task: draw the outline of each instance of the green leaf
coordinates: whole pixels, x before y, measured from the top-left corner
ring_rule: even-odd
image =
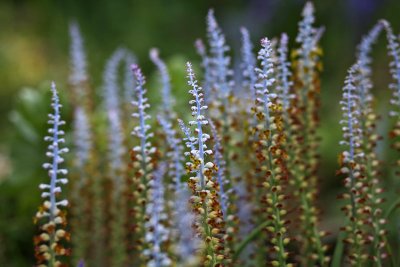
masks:
[[[343,240],[346,236],[346,233],[341,231],[338,236],[335,248],[331,265],[331,267],[341,267],[342,265],[342,261],[344,249],[344,245]]]
[[[239,244],[235,250],[235,252],[233,255],[233,259],[234,261],[238,258],[240,254],[246,247],[249,243],[258,237],[260,232],[271,223],[270,221],[266,221],[255,228],[243,241]]]

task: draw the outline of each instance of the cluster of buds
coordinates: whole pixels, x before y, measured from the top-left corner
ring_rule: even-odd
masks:
[[[302,46],[295,52],[299,54],[300,59],[298,63],[304,74],[309,71],[313,71],[313,70],[318,62],[317,58],[319,53],[316,53],[317,44],[324,30],[323,28],[317,29],[313,27],[314,21],[315,23],[314,8],[312,2],[307,2],[304,8],[302,13],[303,19],[299,23],[299,32],[296,38],[296,42],[297,42]]]
[[[362,134],[361,146],[364,154],[363,161],[361,162],[362,172],[365,176],[365,181],[364,192],[369,211],[367,218],[367,223],[371,229],[368,234],[367,240],[372,243],[373,256],[371,258],[378,266],[382,266],[382,260],[387,257],[387,247],[385,235],[386,233],[385,227],[386,221],[384,218],[381,205],[384,200],[381,196],[383,190],[380,186],[380,179],[379,181],[380,172],[379,168],[380,164],[376,151],[377,143],[381,138],[377,133],[376,128],[378,117],[373,108],[373,96],[371,92],[372,87],[371,76],[372,71],[370,66],[371,62],[370,53],[372,45],[376,40],[384,27],[384,22],[378,22],[364,38],[359,46],[359,51],[357,59],[358,70],[355,74],[356,89],[359,96],[360,125]]]
[[[389,87],[393,90],[392,97],[390,102],[393,106],[393,110],[388,114],[395,118],[395,123],[393,128],[389,135],[393,140],[392,146],[396,151],[400,152],[400,107],[400,46],[397,38],[394,34],[389,22],[382,20],[381,22],[384,26],[386,31],[388,42],[388,46],[389,54],[392,59],[390,63],[390,72],[392,76],[393,82]],[[400,166],[400,160],[396,161],[397,166]]]
[[[173,187],[170,192],[171,196],[178,192],[182,188],[181,178],[184,174],[183,161],[183,149],[180,138],[177,135],[177,133],[174,128],[173,121],[176,120],[176,115],[172,108],[175,101],[174,97],[171,94],[171,82],[167,67],[164,61],[160,58],[158,49],[154,48],[150,50],[150,58],[156,67],[160,75],[161,91],[162,108],[160,109],[160,113],[157,117],[158,122],[162,130],[159,134],[163,137],[163,141],[164,145],[160,145],[164,148],[159,150],[162,155],[163,159],[168,162],[168,175],[171,180],[172,178],[172,183],[167,182]]]
[[[154,48],[150,50],[150,58],[157,68],[158,69],[161,76],[162,90],[161,89],[162,95],[162,103],[163,107],[162,112],[164,112],[166,116],[167,115],[172,115],[171,112],[171,105],[173,102],[171,98],[171,87],[170,78],[167,67],[164,61],[160,59],[158,49]]]
[[[237,119],[233,125],[238,124],[240,128],[234,136],[242,136],[240,141],[235,144],[240,152],[233,155],[239,158],[235,165],[243,168],[244,172],[239,172],[240,178],[237,179],[233,178],[232,181],[237,183],[233,184],[235,194],[233,198],[237,211],[237,218],[238,232],[235,236],[235,242],[242,240],[253,230],[255,225],[260,223],[266,218],[259,216],[252,216],[259,213],[259,193],[257,185],[259,176],[255,170],[258,166],[258,162],[256,158],[249,155],[254,155],[253,145],[257,146],[254,141],[254,133],[253,128],[257,123],[257,119],[252,116],[252,108],[256,98],[256,94],[255,85],[257,81],[257,76],[255,70],[257,62],[256,56],[253,50],[254,47],[250,37],[250,33],[246,27],[240,27],[241,37],[241,77],[242,81],[240,91],[239,101],[242,100],[242,112],[231,112]],[[255,245],[252,244],[246,248],[246,252],[240,256],[240,260],[247,258],[254,252]],[[236,170],[231,173],[238,173]],[[233,126],[229,128],[235,129]],[[242,134],[238,135],[239,131]]]
[[[74,138],[75,142],[74,147],[76,151],[75,153],[76,157],[76,164],[77,168],[81,169],[85,168],[85,166],[90,158],[90,152],[93,146],[90,126],[88,115],[84,108],[80,107],[76,107],[74,114],[74,123],[73,127],[74,131]],[[80,181],[81,185],[84,181]]]
[[[318,116],[320,86],[318,76],[318,72],[320,68],[320,58],[321,52],[317,45],[323,31],[322,29],[317,29],[313,27],[314,19],[314,9],[312,3],[308,2],[305,6],[303,12],[303,19],[299,24],[299,33],[296,40],[300,44],[300,48],[293,52],[293,76],[294,82],[293,87],[294,103],[291,110],[293,123],[297,125],[297,129],[300,129],[299,136],[296,136],[301,147],[299,153],[305,154],[305,169],[304,178],[310,183],[309,188],[315,188],[315,170],[317,166],[317,156],[315,153],[318,145],[317,141],[316,130],[319,121]]]
[[[146,90],[144,87],[145,83],[145,79],[140,68],[136,65],[132,65],[132,70],[136,80],[135,97],[135,101],[132,101],[133,106],[137,107],[137,112],[133,113],[131,116],[139,119],[139,125],[134,127],[132,134],[139,139],[139,145],[134,146],[131,152],[132,168],[133,166],[134,172],[131,182],[132,182],[132,196],[133,200],[132,217],[135,223],[132,225],[134,237],[133,251],[139,252],[143,250],[145,245],[144,235],[145,231],[145,223],[148,219],[145,211],[148,200],[148,192],[151,180],[153,179],[154,157],[156,150],[152,145],[149,139],[154,135],[148,131],[151,129],[147,122],[151,117],[145,112],[150,106],[146,97]]]
[[[227,218],[228,212],[229,199],[228,192],[226,192],[226,188],[229,183],[226,179],[225,174],[226,163],[221,152],[222,148],[221,144],[221,140],[217,132],[215,124],[210,120],[210,126],[213,137],[214,144],[213,148],[214,154],[214,160],[217,170],[216,177],[217,175],[217,181],[220,187],[219,193],[220,199],[221,208],[225,219]]]
[[[222,210],[224,219],[226,223],[226,234],[225,240],[227,240],[227,246],[226,250],[232,251],[235,249],[235,245],[237,241],[238,223],[237,210],[234,202],[236,195],[233,188],[230,180],[226,178],[226,164],[225,160],[223,156],[223,149],[221,143],[221,139],[218,134],[217,129],[213,121],[210,120],[210,126],[214,144],[213,148],[214,156],[214,162],[217,168],[216,175],[217,181],[219,185],[219,193],[221,209]]]
[[[265,193],[261,199],[262,204],[266,207],[267,216],[271,223],[266,230],[272,235],[270,240],[272,244],[271,251],[272,255],[271,264],[274,266],[293,266],[288,262],[288,257],[287,246],[290,240],[287,236],[287,228],[288,221],[284,219],[287,212],[284,206],[285,198],[284,191],[284,187],[287,182],[287,172],[285,164],[287,155],[283,148],[285,140],[281,115],[282,106],[277,103],[277,95],[270,92],[275,80],[273,77],[274,72],[273,65],[271,42],[265,37],[261,42],[262,47],[258,54],[258,58],[261,62],[261,68],[256,69],[258,80],[255,86],[257,95],[255,103],[254,111],[258,121],[255,131],[257,141],[256,152],[259,163],[258,170],[261,181],[261,185]]]
[[[178,241],[174,250],[175,254],[176,254],[181,265],[179,266],[186,266],[190,267],[199,266],[201,261],[201,257],[200,253],[204,247],[204,244],[197,234],[193,226],[195,222],[195,217],[191,210],[189,203],[190,194],[188,188],[183,188],[178,192],[177,192],[175,204],[176,204],[176,213],[174,217],[174,220],[177,227],[176,229],[176,236]]]
[[[392,29],[390,25],[387,21],[383,20],[381,22],[384,26],[386,30],[388,42],[388,46],[389,54],[393,60],[390,63],[390,70],[394,83],[391,84],[389,88],[393,90],[393,96],[391,100],[391,104],[396,108],[391,112],[390,116],[396,116],[396,117],[400,116],[399,110],[400,106],[400,46],[396,36],[394,34]]]
[[[220,28],[215,18],[214,14],[214,10],[210,9],[208,13],[207,18],[207,30],[209,41],[210,49],[209,66],[211,70],[212,83],[211,88],[215,90],[218,94],[217,96],[222,100],[226,99],[231,94],[232,84],[230,78],[233,74],[232,70],[229,69],[230,57],[226,55],[226,52],[229,51],[229,47],[227,46],[225,41],[225,37]]]
[[[209,98],[211,94],[211,88],[213,83],[212,80],[213,78],[211,74],[211,62],[210,58],[207,54],[206,47],[204,43],[201,39],[197,39],[195,42],[195,46],[197,53],[201,58],[201,66],[204,73],[204,76],[202,84],[202,88],[205,95],[203,96],[206,105],[209,101],[208,97]]]
[[[91,88],[89,80],[87,61],[84,45],[84,42],[77,22],[70,23],[70,37],[71,41],[70,52],[71,64],[70,81],[70,98],[74,104],[73,145],[74,152],[73,159],[71,194],[71,215],[70,224],[73,235],[72,246],[74,250],[72,262],[75,264],[82,258],[88,259],[89,250],[96,251],[96,255],[92,259],[96,262],[95,265],[102,261],[102,257],[104,249],[103,229],[104,219],[101,182],[97,173],[98,167],[98,158],[96,152],[96,139],[93,122],[94,116],[93,117],[94,106]],[[88,229],[91,229],[91,234],[88,234]],[[96,219],[89,219],[93,217]]]
[[[357,81],[354,76],[359,70],[359,65],[355,64],[349,69],[343,90],[343,98],[340,103],[342,106],[343,118],[340,122],[342,126],[344,140],[339,143],[348,148],[340,154],[339,159],[341,168],[338,173],[345,175],[344,184],[348,191],[340,197],[350,201],[342,209],[349,218],[349,224],[342,229],[347,232],[347,236],[344,241],[349,244],[350,249],[349,255],[349,259],[352,265],[357,266],[361,266],[366,261],[367,257],[365,249],[366,241],[365,216],[370,213],[370,209],[366,203],[364,191],[365,185],[362,163],[365,155],[362,149],[362,132],[360,120],[361,113],[359,109],[360,98],[356,90]]]
[[[298,238],[301,245],[302,255],[301,260],[304,265],[313,265],[317,263],[322,266],[326,266],[330,258],[325,256],[327,248],[322,245],[321,238],[325,236],[326,232],[318,230],[318,210],[315,205],[315,201],[317,193],[317,173],[319,158],[318,152],[319,140],[316,129],[319,123],[319,116],[318,112],[320,103],[319,95],[320,91],[319,72],[321,68],[321,51],[318,46],[318,42],[323,32],[323,28],[316,29],[313,25],[315,21],[313,4],[307,1],[302,14],[303,18],[299,24],[299,32],[295,41],[301,46],[292,53],[293,81],[292,94],[282,102],[288,110],[289,116],[284,116],[290,128],[288,135],[290,139],[287,150],[291,152],[288,167],[291,171],[291,176],[294,178],[289,181],[294,190],[293,195],[300,203],[300,217],[301,221],[298,225],[299,233]]]
[[[184,174],[184,169],[182,165],[183,159],[183,149],[180,142],[180,139],[178,139],[176,131],[173,129],[172,125],[165,116],[158,115],[158,121],[162,128],[168,145],[168,149],[166,153],[166,157],[169,163],[168,170],[168,174],[171,178],[172,176],[173,188],[176,193],[182,188],[181,178]]]
[[[173,222],[170,226],[170,239],[177,241],[172,248],[173,258],[174,256],[181,266],[198,266],[201,259],[199,252],[201,249],[201,242],[193,226],[195,219],[194,215],[191,211],[189,204],[189,199],[190,195],[187,187],[181,180],[185,172],[182,164],[184,159],[183,150],[180,139],[178,139],[177,134],[169,120],[170,119],[165,116],[158,115],[158,121],[162,128],[167,143],[166,162],[168,162],[168,176],[172,179],[171,190],[168,190],[172,199],[166,202],[167,210],[171,211],[171,214],[167,214],[172,218]],[[190,137],[190,130],[186,128],[182,121],[178,121],[183,128]]]
[[[193,227],[196,221],[195,215],[191,212],[189,205],[190,193],[178,179],[174,181],[175,187],[175,199],[174,203],[178,209],[172,214],[177,227],[173,228],[173,237],[179,240],[174,250],[175,253],[178,257],[180,262],[186,266],[197,266],[200,261],[199,252],[201,249],[201,241],[198,237],[198,235]],[[179,125],[185,136],[186,144],[190,149],[190,151],[195,150],[194,137],[192,137],[190,129],[184,124],[182,120],[178,119]],[[168,142],[171,141],[173,131],[169,127],[171,126],[165,122],[167,121],[161,119],[160,122],[166,132]],[[171,168],[173,178],[175,174],[182,175],[180,168],[180,155],[172,155],[178,162],[176,162],[177,166]],[[176,154],[175,152],[180,151],[178,148],[177,151],[174,150],[172,154]],[[190,153],[185,153],[185,155],[190,155]],[[169,144],[175,144],[175,141]]]
[[[104,105],[107,117],[108,157],[107,176],[112,180],[111,204],[109,205],[111,217],[110,224],[110,254],[113,255],[110,264],[113,266],[120,266],[126,262],[127,255],[125,244],[125,239],[127,234],[126,223],[126,212],[120,212],[127,210],[127,205],[126,201],[123,197],[128,189],[127,182],[127,159],[125,157],[127,150],[125,147],[127,141],[126,135],[127,129],[122,122],[127,118],[125,114],[129,114],[127,106],[128,101],[132,98],[126,94],[126,87],[131,92],[134,87],[132,71],[129,67],[129,73],[125,73],[125,92],[123,92],[122,87],[119,83],[119,68],[122,64],[125,67],[132,62],[132,57],[129,51],[124,48],[117,48],[106,63],[103,76],[103,93]],[[97,178],[93,185],[100,187],[102,182],[98,186],[99,180]],[[100,250],[97,254],[103,253]],[[95,223],[99,220],[95,218]],[[103,237],[106,234],[102,233]]]
[[[70,31],[71,45],[70,50],[71,66],[70,83],[72,94],[72,99],[76,98],[74,110],[73,140],[74,144],[74,167],[80,172],[79,174],[80,178],[73,182],[73,187],[75,192],[80,192],[87,182],[87,178],[85,172],[90,160],[92,160],[91,153],[94,146],[93,141],[93,133],[92,133],[89,110],[89,92],[87,68],[86,54],[85,54],[83,41],[78,24],[74,22],[70,24]],[[72,203],[76,200],[72,199]]]
[[[242,62],[241,66],[243,79],[242,86],[250,92],[245,92],[250,95],[250,99],[254,101],[256,96],[255,93],[255,85],[257,78],[254,70],[256,65],[256,58],[253,52],[253,46],[250,39],[250,35],[248,30],[244,26],[240,29],[242,37],[242,46],[241,50],[242,58]]]
[[[85,87],[87,83],[88,79],[87,70],[87,64],[86,55],[84,49],[83,39],[80,32],[79,26],[77,22],[72,22],[69,28],[71,40],[71,45],[70,50],[72,71],[70,76],[69,81],[73,87],[75,96],[78,100],[83,98],[87,98],[87,91]]]
[[[165,244],[169,241],[170,233],[169,229],[165,225],[166,220],[167,222],[168,217],[165,211],[164,191],[163,178],[166,172],[166,163],[161,163],[154,172],[154,177],[151,183],[148,194],[149,194],[149,201],[146,207],[146,214],[149,219],[145,224],[146,230],[145,241],[149,244],[149,248],[144,250],[143,253],[148,259],[147,266],[152,267],[162,267],[171,266],[172,262],[169,256],[165,251]]]
[[[47,184],[40,184],[39,188],[43,191],[41,195],[45,200],[36,214],[34,220],[39,226],[40,233],[34,238],[35,250],[35,256],[40,267],[49,266],[56,266],[60,267],[66,265],[62,263],[62,257],[66,256],[70,254],[70,250],[64,247],[64,243],[70,239],[69,233],[65,230],[67,222],[66,217],[66,211],[62,209],[69,205],[67,200],[56,201],[61,192],[61,186],[68,182],[67,178],[61,178],[58,176],[67,174],[67,170],[59,168],[59,165],[65,161],[61,154],[68,152],[68,148],[62,148],[61,144],[65,143],[64,135],[64,131],[60,130],[60,126],[65,124],[65,121],[61,120],[60,110],[61,106],[55,85],[56,84],[52,83],[52,107],[54,112],[50,114],[48,123],[52,126],[48,130],[49,136],[45,136],[45,141],[50,142],[46,155],[53,160],[49,163],[43,164],[44,169],[48,170],[48,174],[51,181]]]
[[[284,114],[287,114],[289,109],[291,105],[291,100],[293,96],[290,91],[293,84],[291,80],[292,74],[290,68],[290,62],[288,62],[288,37],[286,33],[282,33],[277,51],[278,51],[278,58],[277,71],[278,69],[277,78],[277,91],[282,102],[282,106]]]
[[[234,82],[233,77],[233,72],[230,66],[231,60],[227,53],[230,49],[226,44],[224,35],[215,18],[213,9],[208,11],[207,20],[207,31],[210,50],[209,63],[210,72],[212,80],[211,85],[211,90],[215,90],[215,96],[210,104],[210,117],[215,121],[215,125],[222,139],[223,153],[223,157],[226,163],[225,174],[227,180],[232,180],[231,166],[236,157],[235,148],[235,140],[232,138],[239,133],[233,133],[238,130],[237,117],[232,114],[238,110],[233,110],[239,106],[233,95]]]
[[[120,47],[113,54],[108,61],[104,73],[104,84],[103,86],[105,107],[107,111],[107,117],[109,126],[108,129],[108,146],[110,158],[110,168],[112,173],[111,175],[115,180],[114,182],[116,191],[119,193],[123,187],[123,182],[120,173],[124,166],[123,155],[125,154],[124,141],[121,111],[120,108],[120,99],[118,81],[118,67],[126,55],[126,51]]]
[[[190,93],[194,99],[190,101],[192,113],[194,120],[188,122],[190,126],[195,125],[195,137],[191,135],[190,130],[180,121],[181,127],[186,136],[186,146],[191,150],[185,153],[191,160],[185,164],[188,173],[194,174],[194,176],[189,177],[188,184],[192,192],[190,200],[193,210],[197,217],[196,228],[205,241],[206,245],[204,263],[205,266],[222,266],[223,263],[228,261],[225,249],[225,222],[223,218],[223,213],[221,209],[219,193],[220,189],[220,185],[213,177],[213,173],[216,169],[215,163],[210,162],[206,162],[206,156],[213,154],[212,150],[207,148],[206,142],[210,139],[209,135],[203,132],[203,126],[208,124],[208,121],[203,114],[207,107],[203,103],[203,96],[201,87],[198,86],[191,64],[187,62],[188,83],[191,88]]]

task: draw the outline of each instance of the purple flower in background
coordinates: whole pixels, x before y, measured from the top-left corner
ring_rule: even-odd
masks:
[[[84,260],[80,260],[78,263],[77,267],[85,267],[85,263]]]
[[[350,0],[348,1],[347,1],[349,8],[350,10],[351,8],[351,12],[360,14],[362,16],[368,16],[372,14],[378,7],[384,1],[380,0]]]
[[[170,114],[172,109],[171,107],[172,103],[171,92],[171,85],[170,78],[167,67],[164,61],[160,59],[158,49],[154,48],[150,50],[150,58],[152,61],[156,66],[157,67],[161,77],[162,87],[162,92],[161,90],[162,96],[163,112],[169,114]]]

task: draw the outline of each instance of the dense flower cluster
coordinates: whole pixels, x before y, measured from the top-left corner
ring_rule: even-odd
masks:
[[[257,147],[256,151],[260,166],[259,170],[263,195],[261,199],[262,205],[266,205],[267,218],[271,220],[271,222],[267,229],[271,236],[270,242],[272,243],[271,252],[277,256],[272,256],[271,264],[274,266],[292,266],[292,264],[288,264],[288,257],[287,246],[290,240],[287,236],[287,222],[284,218],[287,212],[284,207],[285,194],[283,190],[286,183],[287,173],[285,163],[287,157],[282,145],[285,141],[285,137],[282,131],[283,130],[282,119],[280,114],[282,108],[277,99],[277,94],[270,92],[275,81],[273,77],[274,73],[271,42],[265,37],[261,42],[262,47],[257,55],[261,63],[261,67],[256,69],[258,80],[255,86],[257,96],[254,109],[258,122],[255,130],[257,137]]]
[[[359,65],[354,65],[348,72],[343,89],[343,99],[341,102],[343,114],[343,120],[341,120],[344,140],[339,143],[348,147],[341,155],[340,160],[341,169],[340,172],[347,175],[344,181],[349,193],[344,194],[342,197],[351,201],[343,209],[350,221],[349,225],[344,229],[349,232],[345,241],[352,245],[353,249],[350,256],[353,265],[362,266],[367,257],[364,245],[366,241],[362,227],[365,214],[364,195],[362,191],[363,185],[360,160],[364,157],[364,153],[361,151],[362,131],[360,124],[360,112],[358,109],[360,99],[356,91],[356,86],[355,73],[359,71]]]
[[[293,52],[293,88],[292,93],[294,97],[293,104],[289,110],[290,113],[291,141],[289,150],[293,150],[291,157],[291,164],[287,167],[291,170],[293,179],[291,182],[294,189],[294,195],[301,204],[299,212],[301,221],[299,225],[298,239],[302,242],[303,253],[308,254],[309,258],[304,258],[303,265],[313,265],[316,261],[320,266],[325,266],[330,259],[324,256],[327,248],[323,246],[321,240],[327,233],[318,229],[318,211],[315,205],[317,193],[317,171],[319,159],[318,151],[319,143],[319,138],[316,130],[319,124],[319,97],[320,91],[319,76],[319,72],[321,68],[321,60],[320,62],[321,51],[318,46],[318,42],[323,32],[323,28],[318,29],[313,26],[315,21],[314,12],[314,8],[311,2],[307,2],[303,10],[303,19],[299,24],[299,33],[296,38],[296,42],[301,46]]]
[[[189,121],[189,125],[195,127],[195,136],[190,135],[189,130],[183,127],[185,134],[188,134],[186,145],[190,150],[185,153],[191,159],[186,164],[186,170],[194,176],[189,177],[188,184],[192,192],[190,200],[194,212],[197,216],[196,229],[205,239],[206,247],[204,262],[205,266],[222,266],[223,262],[227,261],[224,244],[225,224],[219,200],[219,183],[213,179],[213,173],[216,168],[215,164],[210,161],[206,161],[208,155],[212,155],[213,151],[207,147],[206,142],[210,139],[209,135],[203,132],[203,126],[208,125],[208,121],[203,114],[207,107],[204,103],[202,89],[197,83],[191,64],[187,62],[188,83],[191,88],[188,92],[194,97],[189,102],[191,105],[193,120]]]
[[[145,211],[148,200],[148,192],[153,176],[152,172],[155,166],[154,158],[151,157],[156,151],[156,147],[153,147],[149,139],[153,137],[153,133],[149,132],[150,126],[147,122],[150,118],[146,111],[150,106],[146,97],[145,80],[141,70],[137,65],[132,65],[132,70],[136,80],[135,99],[132,103],[137,109],[137,112],[133,113],[132,117],[137,118],[139,122],[139,125],[134,127],[132,134],[139,139],[139,144],[133,147],[131,151],[131,157],[133,168],[135,172],[132,178],[132,196],[133,200],[132,215],[133,215],[132,226],[134,237],[134,250],[136,253],[146,248],[145,237],[145,222],[149,219]],[[140,258],[144,258],[142,254]]]

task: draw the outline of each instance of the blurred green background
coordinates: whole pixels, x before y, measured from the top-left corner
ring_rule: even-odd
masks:
[[[73,18],[79,22],[85,41],[91,81],[96,88],[100,88],[102,81],[102,73],[106,60],[117,47],[123,45],[134,51],[147,76],[154,81],[156,73],[148,58],[148,52],[151,47],[158,47],[163,57],[171,68],[173,87],[178,99],[186,98],[184,79],[184,64],[186,60],[199,61],[193,46],[196,37],[205,38],[205,17],[209,8],[214,8],[218,20],[226,35],[235,59],[239,56],[240,40],[239,29],[242,25],[248,27],[256,45],[262,36],[274,37],[286,31],[291,38],[291,47],[297,32],[297,24],[305,1],[295,0],[122,0],[115,1],[103,0],[72,1],[40,0],[34,1],[22,0],[4,1],[0,2],[0,204],[0,266],[29,266],[33,264],[32,217],[40,200],[37,186],[44,173],[40,168],[44,158],[45,146],[41,136],[44,128],[49,95],[42,93],[48,90],[50,80],[55,80],[61,92],[67,88],[69,65],[69,47],[68,24]],[[391,22],[396,33],[400,28],[400,0],[320,0],[314,2],[316,9],[317,25],[323,25],[327,28],[321,42],[324,52],[324,72],[322,77],[321,146],[322,163],[321,168],[321,205],[324,209],[323,227],[336,232],[340,219],[336,196],[341,184],[339,178],[334,176],[341,132],[338,123],[340,114],[338,104],[346,69],[353,63],[357,44],[378,19],[385,18]],[[385,49],[386,41],[381,37],[374,52],[375,91],[378,101],[377,109],[385,116],[387,110],[388,60]],[[385,120],[380,127],[384,132],[387,127]],[[148,90],[156,89],[151,82]],[[153,99],[157,102],[157,94],[153,92]],[[180,111],[188,106],[182,105]]]

